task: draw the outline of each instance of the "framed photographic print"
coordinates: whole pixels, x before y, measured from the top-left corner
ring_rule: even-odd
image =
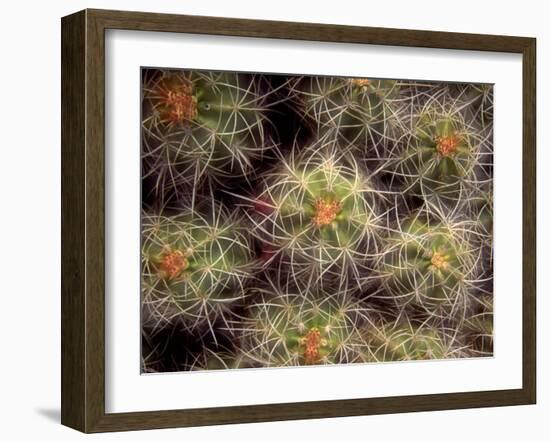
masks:
[[[535,40],[530,38],[95,10],[85,10],[62,19],[62,423],[85,432],[96,432],[528,404],[536,402],[535,306],[536,220],[535,195]]]

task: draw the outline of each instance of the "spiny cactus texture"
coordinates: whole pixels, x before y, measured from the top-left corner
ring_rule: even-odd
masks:
[[[213,346],[209,348],[208,344],[203,343],[204,347],[200,349],[194,354],[190,353],[191,356],[185,364],[181,366],[182,370],[196,371],[207,370],[231,369],[252,368],[257,367],[254,361],[249,358],[243,351],[237,351],[226,348],[219,344]]]
[[[154,372],[306,366],[355,363],[374,363],[493,356],[493,191],[492,86],[409,80],[215,72],[147,68],[142,70],[142,278],[142,372]]]
[[[467,199],[467,194],[493,179],[485,166],[492,161],[492,150],[489,135],[477,118],[472,118],[472,113],[460,112],[461,101],[453,100],[445,100],[424,105],[413,114],[408,134],[404,135],[406,142],[396,144],[389,153],[389,168],[401,182],[403,192],[423,198],[427,203],[450,208],[462,203]]]
[[[318,284],[336,282],[340,291],[353,287],[360,287],[368,277],[369,260],[377,250],[381,232],[380,220],[381,200],[374,188],[355,162],[338,151],[333,142],[324,142],[303,148],[298,156],[292,155],[288,158],[283,158],[273,171],[263,176],[261,190],[254,201],[255,214],[252,218],[254,222],[254,232],[261,242],[263,249],[269,251],[267,266],[275,262],[289,273],[288,277],[298,284],[304,283],[312,287]]]
[[[217,185],[223,185],[227,180],[236,176],[245,177],[252,172],[254,163],[262,158],[272,146],[269,130],[268,104],[269,88],[258,76],[223,72],[148,71],[144,71],[142,131],[143,161],[146,174],[151,176],[155,198],[167,199],[175,193],[189,191],[189,187],[196,188],[202,181],[209,180]]]
[[[254,267],[254,254],[250,237],[235,213],[231,214],[221,204],[214,204],[201,211],[199,207],[193,210],[185,209],[173,216],[155,215],[144,215],[142,225],[143,244],[142,249],[142,281],[143,303],[148,321],[153,328],[163,328],[179,320],[184,320],[193,325],[211,325],[220,315],[224,315],[236,302],[241,302],[245,295],[245,287]]]
[[[258,365],[268,367],[363,362],[365,346],[357,325],[363,322],[367,311],[356,301],[343,295],[320,292],[305,294],[297,290],[279,290],[272,287],[267,290],[261,290],[257,300],[250,308],[248,319],[245,323],[243,335],[243,352]]]
[[[399,92],[399,84],[394,80],[386,80],[359,78],[316,77],[303,77],[296,81],[293,91],[296,101],[308,123],[313,126],[320,136],[327,135],[336,139],[345,147],[362,148],[367,145],[374,146],[379,139],[390,135],[394,123],[394,112],[400,106],[397,99]]]
[[[478,298],[477,303],[472,310],[470,314],[466,319],[465,324],[466,333],[469,339],[472,343],[472,352],[481,356],[490,356],[493,352],[493,301],[492,297],[487,295]]]
[[[377,362],[403,361],[433,359],[440,359],[456,357],[460,357],[460,347],[454,348],[452,342],[452,336],[448,336],[439,330],[433,327],[418,325],[413,325],[409,323],[392,322],[387,324],[382,324],[375,328],[368,330],[366,340],[370,353],[370,360]]]
[[[398,228],[398,232],[388,238],[386,246],[380,258],[383,283],[390,298],[403,307],[408,304],[432,311],[441,306],[446,306],[455,311],[466,303],[471,292],[470,284],[475,283],[479,268],[477,264],[480,258],[481,249],[475,247],[470,238],[476,234],[472,232],[472,223],[443,221],[424,219],[418,215],[411,219],[402,221]]]

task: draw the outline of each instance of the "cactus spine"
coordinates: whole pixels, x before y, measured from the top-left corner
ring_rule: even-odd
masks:
[[[260,159],[273,145],[266,131],[269,125],[267,98],[270,92],[262,92],[257,76],[234,73],[164,71],[145,78],[142,130],[143,136],[143,160],[148,173],[156,176],[155,192],[160,195],[182,192],[189,192],[189,187],[197,187],[206,180],[222,186],[231,178],[247,176],[253,170],[254,162]]]
[[[142,208],[142,367],[145,372],[303,366],[492,356],[493,352],[493,196],[492,85],[485,85],[320,76],[284,76],[221,72],[144,69],[142,80]]]
[[[143,216],[142,276],[143,302],[147,312],[156,327],[161,327],[178,320],[183,320],[200,325],[206,322],[210,324],[220,315],[224,315],[231,306],[245,297],[245,286],[252,273],[255,263],[251,240],[240,220],[234,215],[230,215],[224,207],[217,203],[208,208],[186,209],[173,216],[147,215]]]
[[[333,142],[322,142],[306,149],[298,156],[293,156],[263,179],[263,189],[256,200],[256,216],[252,218],[255,224],[254,232],[267,248],[279,257],[281,265],[290,271],[295,282],[306,281],[310,286],[337,282],[341,290],[360,286],[365,282],[362,276],[368,267],[371,254],[376,251],[381,229],[379,223],[380,202],[369,182],[354,161],[349,161],[336,151]]]

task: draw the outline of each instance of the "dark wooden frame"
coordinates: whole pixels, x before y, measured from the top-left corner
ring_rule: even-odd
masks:
[[[536,399],[536,135],[536,42],[534,38],[314,24],[98,10],[86,10],[62,18],[62,358],[62,423],[84,432],[97,432],[330,417],[527,404],[534,404]],[[105,412],[105,384],[104,223],[105,173],[104,169],[105,135],[104,33],[106,29],[118,29],[286,39],[518,53],[523,56],[523,385],[521,389],[293,403],[109,414]]]

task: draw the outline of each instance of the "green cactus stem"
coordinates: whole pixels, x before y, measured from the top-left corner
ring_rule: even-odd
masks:
[[[421,307],[432,312],[438,307],[444,306],[456,309],[459,305],[463,307],[467,303],[470,287],[474,285],[476,275],[479,270],[479,250],[470,244],[471,232],[467,224],[435,222],[431,223],[421,215],[402,222],[396,232],[390,236],[379,262],[384,285],[391,298],[400,306],[412,305]]]
[[[332,296],[318,293],[315,297],[298,292],[292,294],[286,293],[273,296],[269,294],[251,308],[250,318],[244,330],[244,351],[247,356],[261,365],[269,367],[282,366],[317,365],[362,362],[362,357],[360,336],[355,325],[357,321],[359,308],[354,302],[344,297]]]
[[[415,360],[438,359],[445,359],[455,357],[459,357],[460,351],[452,349],[446,341],[448,340],[445,334],[434,328],[424,325],[413,325],[409,323],[392,322],[373,329],[369,329],[366,335],[366,341],[371,352],[371,362],[378,362],[405,361]]]
[[[253,171],[254,162],[261,159],[273,145],[266,132],[269,125],[267,99],[269,92],[262,92],[259,77],[252,75],[226,72],[174,71],[155,71],[145,78],[143,88],[143,118],[142,122],[143,144],[143,158],[147,174],[155,176],[158,182],[156,188],[157,194],[175,192],[182,186],[198,185],[207,179],[223,186],[229,178],[245,177]]]
[[[380,138],[386,137],[389,130],[389,120],[393,118],[395,110],[395,100],[399,94],[399,87],[396,81],[375,79],[357,78],[316,77],[306,77],[297,82],[294,91],[298,101],[298,106],[302,108],[302,112],[316,129],[319,136],[331,136],[338,140],[343,147],[351,147],[364,150],[366,146],[372,146],[377,143]]]
[[[263,243],[271,257],[276,256],[284,267],[290,270],[296,282],[305,281],[310,285],[337,280],[342,290],[352,285],[361,286],[371,256],[377,249],[380,227],[380,202],[367,179],[362,173],[356,163],[333,150],[334,143],[320,143],[308,147],[299,155],[283,160],[283,164],[264,177],[262,191],[255,200],[254,233]]]
[[[493,338],[494,334],[493,307],[493,297],[488,295],[478,297],[475,307],[470,315],[466,319],[464,326],[466,333],[471,344],[473,356],[493,356],[494,346]]]
[[[404,148],[391,159],[388,170],[393,170],[402,180],[405,192],[422,197],[428,202],[436,203],[440,207],[456,206],[466,188],[471,188],[476,179],[475,173],[480,163],[480,155],[479,144],[475,138],[472,131],[458,114],[452,116],[434,112],[426,111],[420,117],[415,125],[410,139]]]
[[[206,321],[211,324],[217,316],[222,315],[236,302],[243,299],[245,295],[245,285],[255,266],[255,261],[252,243],[246,229],[235,214],[230,214],[221,204],[215,204],[208,210],[198,208],[194,210],[184,209],[175,216],[144,215],[142,227],[142,279],[143,303],[156,326],[162,326],[179,319],[200,323]]]

